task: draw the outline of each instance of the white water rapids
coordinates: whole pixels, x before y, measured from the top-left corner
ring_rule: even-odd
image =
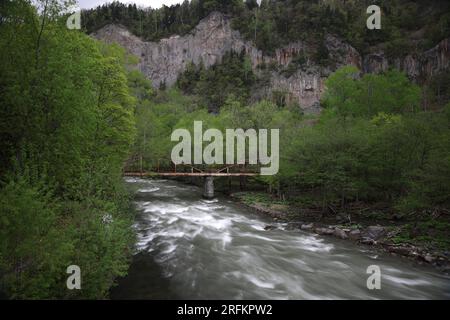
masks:
[[[137,235],[136,254],[128,276],[120,280],[118,286],[112,292],[112,298],[163,299],[170,298],[193,299],[432,299],[450,299],[450,279],[434,270],[418,266],[407,260],[377,253],[369,247],[361,247],[350,242],[311,234],[298,230],[285,230],[285,224],[276,224],[277,230],[264,230],[265,225],[274,223],[260,215],[256,214],[226,198],[220,197],[210,201],[202,199],[200,188],[168,180],[126,179],[129,184],[137,188],[136,203],[138,211],[135,227]],[[369,275],[366,271],[369,265],[378,265],[382,273],[380,290],[369,290],[365,284]]]

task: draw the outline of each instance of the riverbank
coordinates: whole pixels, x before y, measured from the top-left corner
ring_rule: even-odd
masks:
[[[266,192],[238,192],[230,194],[231,198],[259,213],[270,216],[276,222],[286,222],[290,230],[297,229],[321,235],[333,237],[354,242],[361,245],[367,245],[392,255],[412,260],[419,264],[432,266],[445,273],[450,275],[450,224],[447,217],[431,217],[426,220],[415,220],[412,216],[406,217],[379,211],[374,208],[360,208],[360,210],[350,210],[344,214],[339,212],[331,212],[331,214],[324,214],[316,208],[300,206],[284,201],[279,201],[270,197]],[[267,231],[276,227],[267,225]]]

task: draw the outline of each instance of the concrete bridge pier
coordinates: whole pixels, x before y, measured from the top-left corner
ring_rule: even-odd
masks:
[[[207,176],[205,177],[204,178],[204,186],[203,197],[207,199],[211,199],[214,198],[214,178],[211,176]]]

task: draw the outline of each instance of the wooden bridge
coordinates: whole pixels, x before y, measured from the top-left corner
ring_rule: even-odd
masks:
[[[204,186],[203,197],[210,199],[214,197],[214,177],[244,177],[257,176],[260,174],[256,172],[242,171],[242,167],[238,165],[233,165],[214,170],[200,169],[190,165],[174,165],[173,171],[162,172],[156,171],[127,171],[122,175],[130,177],[204,177]],[[232,171],[236,169],[240,169],[237,173]]]

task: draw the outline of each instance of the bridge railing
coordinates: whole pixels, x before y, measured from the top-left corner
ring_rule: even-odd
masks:
[[[124,174],[128,172],[138,173],[136,172],[145,173],[143,172],[151,173],[186,173],[217,174],[221,173],[225,174],[252,173],[256,174],[260,172],[260,165],[240,164],[227,165],[223,166],[215,165],[208,165],[204,164],[200,165],[184,164],[175,164],[171,159],[163,158],[159,158],[156,165],[148,170],[143,169],[141,160],[141,166],[127,165],[127,169],[124,170]]]

